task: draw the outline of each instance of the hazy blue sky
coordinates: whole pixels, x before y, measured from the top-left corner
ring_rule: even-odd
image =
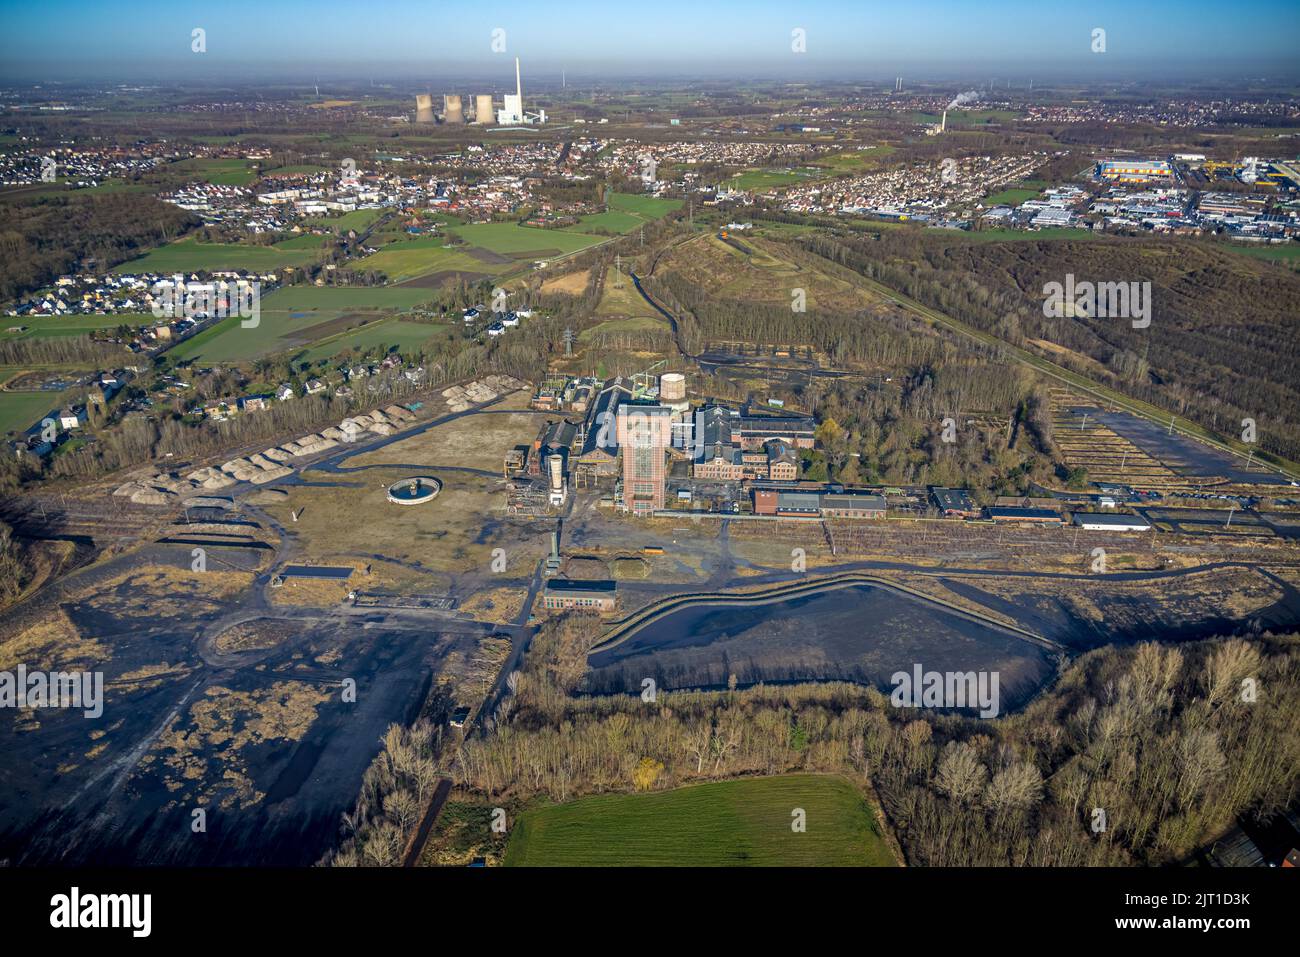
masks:
[[[1181,74],[1239,72],[1263,76],[1296,71],[1300,41],[1300,5],[1292,0],[1187,0],[1162,6],[1133,0],[1060,3],[1055,0],[987,0],[807,2],[680,0],[535,0],[527,3],[294,0],[139,0],[132,2],[53,0],[0,0],[0,54],[6,73],[55,79],[108,71],[124,76],[228,75],[234,67],[261,75],[366,72],[429,75],[497,73],[512,54],[522,56],[533,71],[568,69],[576,75],[703,74],[737,71],[747,76],[867,78],[938,73],[1016,76],[1062,74],[1103,79],[1140,70]],[[490,46],[493,28],[505,29],[507,56],[494,55]],[[206,29],[207,53],[191,53],[191,30]],[[791,52],[791,30],[806,29],[807,53]],[[1091,32],[1105,28],[1107,52],[1091,53]]]

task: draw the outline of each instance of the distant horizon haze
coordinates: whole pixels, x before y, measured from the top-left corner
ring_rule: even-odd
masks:
[[[1300,6],[1243,0],[1230,6],[1187,0],[1173,14],[1154,14],[1111,0],[1071,6],[1022,0],[952,0],[910,5],[830,0],[704,4],[667,0],[643,8],[593,0],[538,4],[496,3],[449,8],[406,0],[369,4],[296,0],[201,2],[51,0],[37,4],[0,0],[0,76],[8,81],[67,83],[99,80],[206,84],[279,79],[311,82],[316,76],[362,80],[513,78],[513,57],[522,57],[526,74],[548,81],[565,70],[576,83],[634,79],[733,78],[739,81],[890,81],[900,73],[907,79],[1026,85],[1029,78],[1047,82],[1121,83],[1149,79],[1182,82],[1258,77],[1277,83],[1300,77]],[[192,50],[194,30],[203,30],[204,53]],[[1093,52],[1096,29],[1104,30],[1104,52]]]

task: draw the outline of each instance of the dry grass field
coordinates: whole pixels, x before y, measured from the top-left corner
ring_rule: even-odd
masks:
[[[842,313],[880,303],[879,298],[851,280],[851,274],[833,275],[823,267],[813,268],[798,261],[804,257],[791,246],[742,234],[738,242],[751,251],[749,255],[710,233],[676,247],[659,262],[659,270],[676,272],[698,286],[710,290],[716,298],[790,306],[793,288],[802,288],[806,294],[806,305],[809,313],[821,308]]]
[[[530,573],[547,549],[545,528],[531,533],[501,520],[505,497],[493,479],[450,472],[439,475],[444,488],[430,503],[414,506],[393,505],[386,498],[386,485],[411,475],[410,469],[372,468],[351,477],[307,472],[310,481],[338,481],[339,485],[293,487],[285,504],[266,507],[266,511],[292,531],[295,545],[294,560],[320,564],[345,564],[356,558],[371,559],[375,587],[406,592],[428,590],[435,583],[447,588],[452,572],[489,571],[494,548],[506,551],[508,573]],[[300,510],[298,521],[293,523],[290,512]]]
[[[553,294],[557,293],[574,296],[582,295],[590,279],[590,270],[581,270],[568,273],[545,281],[540,288],[544,294]]]

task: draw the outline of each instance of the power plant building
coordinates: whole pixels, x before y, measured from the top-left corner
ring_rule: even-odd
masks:
[[[546,123],[546,116],[545,111],[539,111],[534,114],[525,113],[523,102],[520,63],[519,58],[515,58],[516,73],[516,94],[506,94],[503,99],[503,108],[496,113],[498,125],[506,126],[539,123]]]
[[[519,125],[523,122],[522,99],[521,95],[506,94],[503,99],[503,108],[497,112],[497,120],[500,125]]]

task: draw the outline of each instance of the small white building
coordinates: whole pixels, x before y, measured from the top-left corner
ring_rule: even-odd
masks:
[[[1146,520],[1137,515],[1125,514],[1095,513],[1075,512],[1072,517],[1073,524],[1085,530],[1112,531],[1125,531],[1138,532],[1149,531],[1152,527]]]

